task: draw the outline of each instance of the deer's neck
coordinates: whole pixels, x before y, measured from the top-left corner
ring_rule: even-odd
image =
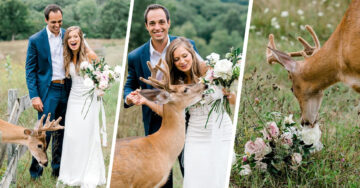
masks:
[[[170,159],[176,160],[177,157],[180,153],[184,145],[185,135],[185,113],[184,109],[180,108],[173,104],[164,104],[163,107],[163,112],[162,123],[160,128],[157,132],[149,136],[154,138],[152,140],[154,147],[158,147],[159,151],[161,151],[168,154]]]
[[[335,31],[330,38],[318,52],[312,56],[308,58],[306,58],[304,62],[300,62],[300,71],[299,73],[303,81],[307,82],[311,84],[314,90],[324,90],[329,86],[341,80],[341,71],[339,67],[339,62],[341,61],[339,51],[339,43],[337,35],[336,36]]]
[[[17,126],[0,119],[0,127],[2,142],[8,143],[12,143],[24,145],[27,145],[27,137],[24,133],[25,128],[20,126]]]

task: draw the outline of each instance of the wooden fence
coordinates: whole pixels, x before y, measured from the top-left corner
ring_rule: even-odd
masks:
[[[0,188],[8,188],[11,183],[16,183],[16,172],[18,161],[21,157],[27,150],[26,146],[14,144],[0,144],[0,167],[3,162],[6,151],[8,155],[8,163],[7,168],[0,182]],[[17,125],[21,113],[31,106],[31,102],[28,94],[22,97],[18,97],[18,91],[15,89],[10,89],[8,92],[8,108],[7,110],[9,115],[8,122]]]

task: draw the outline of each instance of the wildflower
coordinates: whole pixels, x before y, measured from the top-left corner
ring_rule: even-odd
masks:
[[[289,15],[288,11],[282,11],[281,13],[281,17],[287,17]]]
[[[319,12],[318,15],[320,17],[321,17],[325,14],[323,12]]]
[[[300,9],[297,11],[298,16],[299,15],[303,15],[304,11]]]
[[[244,170],[241,170],[239,174],[242,176],[250,175],[252,171],[251,170],[250,165],[244,165],[240,167]]]

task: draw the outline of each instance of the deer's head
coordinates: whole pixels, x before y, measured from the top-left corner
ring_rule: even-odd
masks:
[[[311,27],[307,25],[306,28],[310,33],[315,43],[315,47],[310,46],[302,37],[297,37],[304,47],[304,50],[297,52],[285,53],[278,50],[276,48],[274,40],[274,37],[271,33],[269,36],[269,41],[268,46],[266,52],[267,58],[267,62],[271,64],[276,62],[282,65],[288,72],[289,78],[292,82],[292,86],[291,90],[297,99],[299,103],[301,111],[301,125],[314,126],[317,120],[318,115],[318,111],[320,106],[323,94],[322,93],[322,88],[321,84],[313,82],[305,72],[308,71],[304,69],[310,68],[304,66],[310,58],[312,56],[320,49],[320,43],[315,33]],[[302,61],[296,61],[291,57],[303,56],[305,59]]]
[[[46,131],[54,131],[62,129],[64,129],[64,127],[59,125],[59,121],[60,122],[62,118],[60,116],[56,121],[54,120],[50,122],[50,114],[48,114],[45,124],[43,126],[43,122],[45,115],[42,116],[37,125],[34,129],[26,129],[25,128],[24,133],[27,137],[27,145],[29,150],[33,157],[37,160],[39,164],[43,166],[47,166],[48,162],[48,160],[46,152],[47,145],[46,144]]]
[[[206,89],[206,85],[200,83],[194,84],[188,85],[190,84],[174,85],[170,84],[169,68],[166,62],[160,59],[157,65],[153,68],[151,67],[150,62],[146,62],[151,72],[151,77],[148,78],[148,80],[141,77],[140,80],[158,89],[148,90],[141,90],[141,94],[149,100],[153,101],[159,104],[171,104],[177,106],[178,108],[185,109],[186,107],[196,103],[202,98],[202,92]],[[163,74],[163,79],[160,81],[156,80],[156,73],[160,70]],[[161,64],[163,64],[164,68],[161,67]]]

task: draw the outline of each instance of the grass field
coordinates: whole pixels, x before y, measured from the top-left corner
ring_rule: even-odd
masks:
[[[0,42],[0,81],[1,85],[0,94],[1,99],[0,102],[0,118],[5,120],[8,118],[7,113],[7,90],[13,88],[17,88],[20,96],[28,94],[25,77],[25,63],[27,47],[27,41],[15,41],[11,42]],[[48,166],[45,170],[43,175],[39,181],[31,181],[28,170],[31,163],[31,156],[29,152],[27,152],[20,161],[17,170],[17,184],[11,187],[55,187],[57,180],[51,177],[51,167]],[[124,40],[113,40],[87,39],[88,42],[92,49],[100,56],[105,57],[105,60],[112,66],[121,64],[124,46]],[[104,97],[107,122],[108,146],[103,148],[103,152],[106,166],[106,175],[109,164],[111,144],[114,127],[113,128],[116,112],[116,107],[119,85],[117,82]],[[21,116],[18,124],[27,127],[34,127],[37,115],[35,110],[31,108],[25,111]],[[6,161],[1,168],[0,173],[3,174],[6,168]],[[51,148],[49,148],[48,153],[49,163],[51,160]],[[4,65],[10,65],[7,69]]]
[[[281,66],[277,64],[272,66],[266,63],[265,54],[268,34],[274,33],[278,49],[285,51],[297,51],[303,48],[295,38],[300,35],[313,44],[309,34],[301,28],[306,24],[312,25],[319,38],[322,45],[325,42],[340,21],[350,1],[334,1],[328,0],[300,1],[278,0],[272,1],[258,0],[254,4],[245,70],[235,144],[235,149],[239,161],[244,154],[244,146],[247,141],[261,135],[254,130],[258,127],[264,125],[271,112],[279,112],[283,117],[293,113],[295,122],[300,123],[300,111],[298,103],[290,90],[291,82],[288,78],[287,71]],[[297,171],[290,171],[282,176],[273,176],[267,172],[265,173],[256,172],[249,176],[241,177],[239,173],[240,169],[234,166],[231,174],[230,187],[360,187],[360,117],[356,108],[360,102],[360,95],[343,84],[339,83],[325,90],[319,116],[319,121],[322,132],[322,142],[325,148],[314,155]]]

